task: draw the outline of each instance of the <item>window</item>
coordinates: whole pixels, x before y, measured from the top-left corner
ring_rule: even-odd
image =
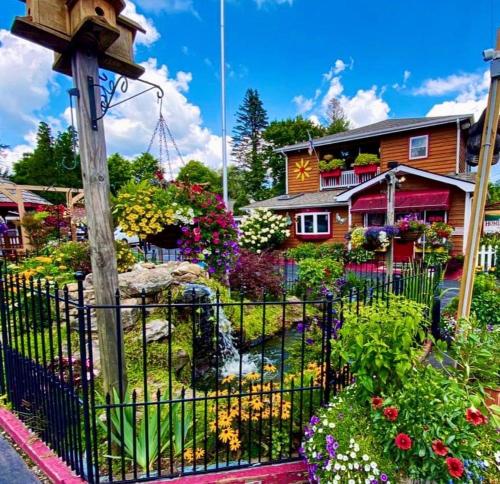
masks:
[[[368,213],[366,214],[365,215],[364,226],[366,227],[379,226],[384,226],[386,223],[386,214],[384,213]]]
[[[428,155],[428,142],[429,138],[427,134],[423,136],[419,136],[410,138],[409,153],[409,159],[413,159],[426,158]]]
[[[440,222],[447,222],[447,212],[445,211],[441,210],[439,211],[425,211],[425,215],[424,219],[427,223]]]
[[[296,215],[296,233],[299,235],[309,235],[330,234],[330,213],[328,212],[316,213],[301,213]]]

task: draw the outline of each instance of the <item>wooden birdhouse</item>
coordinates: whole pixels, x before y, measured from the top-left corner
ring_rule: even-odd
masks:
[[[117,17],[125,7],[125,3],[124,0],[66,0],[67,10],[69,14],[70,35],[74,35],[85,21],[90,17],[98,17],[102,20],[104,20],[110,25],[117,28]]]
[[[68,12],[66,5],[66,0],[21,0],[26,6],[26,16],[22,17],[16,17],[12,29],[12,33],[16,35],[57,52],[61,52],[68,48],[70,41],[69,30],[70,32]]]

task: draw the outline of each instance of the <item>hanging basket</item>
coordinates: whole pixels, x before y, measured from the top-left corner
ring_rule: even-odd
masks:
[[[173,249],[179,247],[177,242],[181,237],[182,233],[180,227],[176,225],[167,225],[162,231],[157,234],[153,235],[147,235],[146,242],[158,247],[166,249]]]

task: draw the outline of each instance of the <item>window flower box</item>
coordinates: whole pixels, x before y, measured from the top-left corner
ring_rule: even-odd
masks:
[[[357,176],[365,175],[366,174],[373,174],[377,173],[378,167],[375,163],[370,165],[354,166],[354,171]]]
[[[326,171],[321,172],[321,176],[325,178],[337,178],[337,179],[341,177],[342,170],[339,168],[335,168],[337,169],[333,169]]]

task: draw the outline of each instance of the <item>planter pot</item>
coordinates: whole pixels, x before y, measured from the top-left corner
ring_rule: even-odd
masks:
[[[359,176],[367,174],[374,174],[376,173],[378,169],[378,165],[374,164],[370,165],[358,166],[353,167],[356,175]]]
[[[485,402],[487,407],[490,407],[494,405],[499,406],[500,406],[500,388],[492,389],[494,388],[487,388],[486,387],[485,392],[487,395],[486,402]]]
[[[405,242],[414,242],[418,240],[421,236],[423,232],[411,231],[407,231],[405,232],[401,232],[400,235],[401,240]]]
[[[179,240],[182,234],[180,227],[172,225],[168,225],[159,233],[154,235],[150,235],[146,238],[146,242],[161,248],[168,249],[173,249],[178,247],[177,241]]]
[[[340,178],[341,174],[341,169],[339,168],[337,169],[335,169],[327,171],[321,172],[321,176],[325,178]]]

